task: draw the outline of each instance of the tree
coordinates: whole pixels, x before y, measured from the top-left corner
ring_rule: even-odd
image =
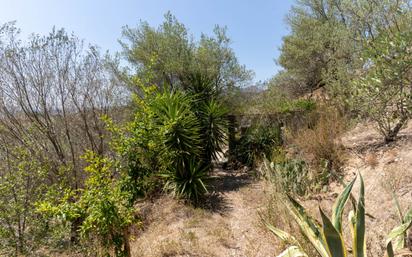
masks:
[[[300,85],[300,89],[295,91],[307,92],[324,86],[326,83],[324,75],[333,72],[333,65],[336,65],[336,60],[344,60],[344,62],[350,63],[354,52],[353,44],[349,44],[352,37],[349,30],[345,24],[345,20],[341,15],[340,6],[341,1],[303,0],[293,7],[291,12],[287,19],[289,25],[291,30],[291,34],[284,37],[278,62],[285,70],[281,76],[288,79],[291,87],[296,87],[295,81]]]
[[[399,132],[411,117],[412,107],[412,34],[411,29],[400,31],[395,35],[389,35],[384,32],[371,41],[365,51],[365,61],[367,65],[365,72],[354,81],[351,95],[353,103],[353,108],[362,114],[372,119],[377,125],[378,130],[384,138],[386,143],[394,140]]]
[[[123,52],[130,64],[135,68],[136,72],[134,76],[141,77],[146,76],[149,71],[153,75],[149,84],[156,84],[160,89],[166,84],[170,90],[178,89],[185,89],[190,82],[190,77],[194,74],[199,73],[212,79],[217,93],[230,87],[241,85],[251,79],[252,73],[239,63],[233,51],[230,47],[230,40],[226,34],[226,29],[216,26],[213,36],[202,35],[199,41],[195,41],[188,31],[186,27],[181,23],[169,12],[165,16],[165,21],[157,28],[150,27],[148,23],[142,22],[135,28],[125,27],[123,30],[123,39],[121,43],[123,47]]]
[[[40,160],[45,158],[53,162],[53,170],[56,174],[61,165],[67,166],[72,172],[72,182],[74,187],[79,188],[82,179],[79,173],[82,169],[82,165],[78,158],[86,148],[100,153],[105,152],[107,148],[103,137],[105,124],[100,120],[100,116],[110,113],[111,109],[120,103],[119,95],[115,95],[117,84],[105,70],[104,61],[94,46],[84,51],[82,42],[74,36],[70,36],[63,30],[53,30],[48,37],[34,36],[27,45],[22,45],[21,41],[17,40],[18,31],[13,27],[9,32],[7,43],[1,46],[0,51],[0,113],[2,118],[0,122],[3,128],[2,136],[17,144],[29,147],[34,156]]]
[[[366,42],[374,39],[383,29],[390,33],[395,33],[403,23],[409,19],[411,7],[409,0],[387,1],[359,0],[355,1],[317,0],[300,0],[292,9],[287,21],[292,32],[284,38],[280,56],[278,60],[279,64],[285,69],[282,76],[290,79],[290,87],[295,87],[295,81],[307,92],[326,85],[330,94],[334,96],[341,96],[340,101],[348,96],[349,82],[363,69],[364,65],[360,58]]]

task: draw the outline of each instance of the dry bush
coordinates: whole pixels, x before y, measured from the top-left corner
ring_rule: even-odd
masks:
[[[307,126],[298,130],[290,135],[290,140],[297,149],[297,151],[315,172],[315,176],[322,179],[323,182],[327,182],[330,176],[340,172],[343,164],[343,147],[341,143],[340,138],[347,126],[347,122],[344,116],[334,109],[330,107],[320,106],[316,112],[316,117],[314,121],[309,121]]]

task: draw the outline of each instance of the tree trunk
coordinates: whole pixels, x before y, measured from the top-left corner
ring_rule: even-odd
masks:
[[[83,221],[83,220],[80,216],[73,221],[71,225],[71,229],[70,240],[71,244],[77,244],[79,241],[80,237],[79,233],[80,227]]]
[[[385,137],[385,143],[389,143],[395,141],[396,138],[399,132],[402,128],[406,122],[407,121],[407,117],[405,116],[403,116],[395,126],[392,130],[390,130],[388,134]]]
[[[124,251],[125,257],[131,257],[130,243],[129,238],[130,240],[130,235],[129,230],[127,227],[124,232],[123,238],[124,242]]]

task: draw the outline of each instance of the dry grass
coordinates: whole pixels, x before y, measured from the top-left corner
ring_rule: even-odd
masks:
[[[311,166],[315,174],[324,171],[340,173],[344,162],[344,154],[343,147],[340,140],[341,136],[344,132],[347,126],[345,118],[332,108],[326,107],[319,107],[317,119],[313,124],[308,124],[308,127],[300,129],[291,135],[289,139],[297,148],[298,152]]]
[[[317,257],[319,256],[316,251],[305,237],[301,232],[298,226],[285,205],[286,198],[286,193],[289,193],[284,191],[279,177],[272,173],[268,172],[265,174],[271,174],[269,178],[270,184],[269,196],[270,196],[269,200],[267,204],[267,208],[261,214],[262,219],[266,222],[291,234],[298,240],[305,251],[307,253],[312,257]],[[276,243],[279,247],[279,249],[283,250],[287,248],[287,246],[283,241],[276,239]],[[317,210],[317,208],[307,208],[310,210]]]
[[[214,200],[218,202],[217,209],[211,209],[193,208],[171,198],[163,197],[154,201],[149,209],[145,211],[147,221],[143,231],[136,235],[134,240],[131,244],[132,250],[132,256],[144,257],[183,256],[232,256],[247,257],[251,256],[262,257],[269,256],[276,252],[277,246],[274,236],[269,233],[266,228],[262,227],[258,210],[266,207],[267,192],[264,187],[265,181],[256,181],[244,172],[236,173],[220,171],[215,175],[216,183],[216,191],[220,192],[219,197]]]

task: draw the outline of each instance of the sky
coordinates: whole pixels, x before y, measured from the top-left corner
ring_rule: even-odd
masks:
[[[146,21],[153,26],[158,26],[163,20],[163,15],[170,10],[189,30],[195,37],[199,37],[201,33],[211,34],[215,25],[227,26],[229,36],[232,40],[232,47],[237,55],[239,62],[255,72],[255,81],[270,79],[281,68],[276,65],[275,59],[278,55],[283,36],[287,35],[288,29],[285,18],[294,1],[289,0],[137,0],[0,0],[0,23],[11,21],[16,21],[24,36],[34,33],[39,34],[47,34],[53,27],[60,28],[65,28],[67,32],[72,32],[89,43],[98,45],[103,50],[114,52],[122,50],[117,40],[121,38],[121,30],[124,25],[135,26],[141,21]]]

